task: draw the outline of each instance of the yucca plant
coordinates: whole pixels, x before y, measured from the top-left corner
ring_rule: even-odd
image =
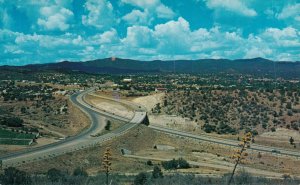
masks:
[[[231,174],[230,178],[228,182],[228,185],[230,185],[233,179],[233,177],[235,173],[237,167],[248,155],[247,151],[246,153],[247,148],[250,148],[250,144],[251,142],[252,136],[251,132],[247,132],[243,137],[240,143],[239,144],[239,149],[236,150],[234,155],[233,156],[234,161],[235,159],[235,163],[234,168]]]
[[[109,175],[112,169],[111,166],[111,155],[112,157],[111,151],[109,147],[107,147],[103,156],[103,160],[102,164],[105,171],[106,177],[106,184],[108,185],[109,183]]]

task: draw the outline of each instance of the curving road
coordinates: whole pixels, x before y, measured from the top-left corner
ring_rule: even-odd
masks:
[[[79,108],[86,114],[87,114],[91,121],[90,127],[86,129],[77,135],[58,142],[43,146],[10,154],[0,157],[0,159],[2,162],[2,167],[5,168],[11,166],[17,166],[22,164],[50,158],[67,153],[97,145],[114,138],[123,134],[143,121],[146,116],[146,112],[136,112],[131,120],[99,110],[86,103],[84,100],[84,96],[88,93],[92,92],[94,90],[92,89],[86,91],[77,93],[71,96],[70,100]],[[96,137],[92,137],[95,133],[99,133],[105,127],[105,119],[107,118],[119,120],[125,122],[125,124],[117,129],[107,134]]]
[[[91,121],[90,127],[74,137],[70,137],[62,141],[24,151],[14,153],[0,157],[2,163],[2,167],[5,168],[11,166],[17,166],[22,164],[50,158],[67,153],[97,145],[126,133],[132,128],[136,126],[144,120],[146,116],[145,108],[138,105],[132,102],[126,101],[116,101],[122,104],[125,104],[135,110],[134,116],[130,119],[106,112],[105,112],[90,105],[86,102],[84,97],[88,93],[101,98],[106,98],[92,93],[93,89],[91,89],[86,91],[77,93],[71,96],[70,100],[87,115],[88,115]],[[233,147],[238,147],[238,142],[233,140],[217,138],[205,135],[194,135],[194,134],[172,129],[150,125],[149,127],[157,131],[164,133],[197,140]],[[283,155],[295,157],[300,157],[300,153],[297,151],[274,147],[252,144],[250,149],[260,152],[265,152],[279,155]],[[105,118],[113,119],[125,122],[124,125],[109,133],[98,137],[91,137],[103,129],[105,125]]]

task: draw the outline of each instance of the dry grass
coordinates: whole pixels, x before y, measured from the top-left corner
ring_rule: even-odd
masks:
[[[68,103],[69,111],[69,124],[67,129],[66,127],[66,131],[68,135],[76,135],[76,134],[81,132],[84,129],[90,125],[90,121],[88,117],[78,108],[75,106],[70,102]]]
[[[132,151],[134,155],[142,156],[152,158],[164,158],[169,159],[182,157],[190,161],[206,164],[209,164],[185,170],[181,172],[217,175],[227,173],[228,171],[221,168],[211,167],[211,165],[220,165],[225,167],[232,163],[231,154],[232,156],[234,148],[226,147],[214,144],[176,137],[153,131],[145,126],[140,126],[125,135],[97,147],[79,151],[61,156],[20,167],[21,169],[32,172],[45,172],[51,168],[57,168],[63,170],[71,171],[77,167],[82,167],[87,170],[89,174],[94,175],[98,173],[102,170],[101,165],[102,156],[105,149],[108,145],[112,150],[112,166],[113,172],[123,173],[126,174],[152,170],[151,166],[146,165],[147,159],[141,159],[129,158],[122,156],[120,150],[124,148]],[[299,175],[300,161],[293,158],[273,156],[269,154],[262,154],[261,158],[258,158],[258,153],[250,151],[245,165],[252,168],[256,168],[268,171],[278,172],[284,174]],[[155,144],[161,144],[175,146],[174,150],[161,151],[153,148]],[[154,160],[154,163],[160,164],[160,162]]]

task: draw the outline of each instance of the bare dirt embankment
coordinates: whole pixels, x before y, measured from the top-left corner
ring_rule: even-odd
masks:
[[[181,117],[176,115],[156,114],[152,113],[152,108],[154,108],[158,103],[162,104],[164,95],[166,95],[163,93],[159,93],[151,95],[142,97],[140,97],[132,99],[132,102],[139,104],[143,106],[147,109],[148,114],[150,123],[154,125],[162,126],[170,128],[182,130],[187,131],[195,131],[195,128],[199,128],[198,127],[197,123],[186,118]]]
[[[90,104],[101,110],[121,116],[130,119],[134,116],[134,111],[129,108],[119,103],[108,99],[104,99],[100,97],[91,95],[87,95],[85,98],[86,101]]]
[[[161,103],[162,101],[162,99],[164,95],[164,93],[159,93],[151,95],[148,96],[140,97],[132,99],[133,102],[139,104],[143,105],[147,110],[149,112],[151,112],[151,110],[157,103]]]
[[[151,110],[159,103],[163,105],[164,93],[158,93],[160,94],[155,94],[148,96],[132,99],[133,102],[140,104],[147,108],[150,124],[154,125],[161,126],[193,133],[196,134],[205,134],[209,136],[217,137],[236,140],[238,137],[241,138],[243,133],[236,135],[229,134],[205,133],[201,128],[201,124],[200,124],[194,120],[192,121],[188,118],[176,115],[168,115],[164,113],[158,114],[154,113],[153,114]],[[280,147],[289,149],[300,150],[300,146],[299,142],[300,140],[300,136],[299,131],[289,129],[281,128],[277,128],[275,132],[270,131],[268,132],[264,132],[258,133],[260,134],[254,138],[256,143],[270,146],[275,147]],[[288,142],[291,136],[295,140],[296,148]]]
[[[152,110],[158,103],[162,104],[164,93],[159,93],[151,95],[142,97],[140,97],[132,99],[132,102],[142,105],[147,109],[148,114],[150,123],[155,125],[167,127],[177,129],[189,131],[193,130],[198,125],[193,121],[191,121],[185,118],[183,118],[179,116],[174,115],[158,114],[154,114],[153,115]]]

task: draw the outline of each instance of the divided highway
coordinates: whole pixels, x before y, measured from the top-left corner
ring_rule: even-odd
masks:
[[[94,96],[99,96],[99,98],[106,98],[92,93],[94,89],[91,89],[86,91],[77,93],[71,96],[70,100],[87,115],[88,115],[91,121],[90,127],[77,135],[55,143],[15,153],[0,157],[2,163],[2,167],[5,168],[11,166],[17,166],[22,164],[50,158],[67,153],[90,147],[92,147],[119,136],[127,132],[132,128],[136,126],[144,120],[147,114],[145,108],[132,102],[126,101],[115,101],[124,104],[135,110],[134,116],[130,119],[106,112],[96,108],[86,102],[84,96],[89,93]],[[206,135],[194,135],[194,134],[153,125],[148,126],[157,131],[181,137],[187,138],[233,147],[238,147],[238,143],[237,141],[213,137]],[[250,149],[259,152],[265,152],[295,157],[300,157],[300,152],[292,150],[287,150],[282,148],[265,146],[262,145],[252,144]],[[113,119],[125,122],[124,125],[109,133],[98,137],[91,137],[105,128],[105,118]],[[109,99],[114,101],[113,99]]]
[[[201,141],[213,143],[231,147],[238,147],[239,142],[234,140],[218,138],[217,137],[213,137],[206,135],[195,135],[195,134],[177,130],[172,129],[164,127],[157,126],[150,123],[149,127],[157,131],[176,136],[193,139]],[[264,145],[260,145],[253,143],[249,149],[255,151],[263,153],[269,153],[279,155],[284,155],[294,157],[300,157],[300,152],[295,150],[288,150],[283,148],[266,146]],[[132,102],[121,100],[123,101],[118,101],[119,103],[124,104],[128,106],[131,106],[134,110],[138,109],[142,111],[146,111],[147,110],[143,107]],[[89,95],[92,95],[101,98],[105,98],[103,97],[92,93]]]
[[[54,157],[71,152],[90,147],[100,144],[104,142],[112,139],[125,133],[132,128],[136,126],[143,121],[146,116],[146,112],[139,111],[135,113],[131,120],[99,110],[86,103],[84,100],[84,96],[88,93],[92,92],[94,90],[92,89],[86,91],[74,94],[70,98],[71,101],[86,114],[87,114],[91,121],[90,127],[86,129],[77,135],[58,142],[47,145],[18,152],[9,154],[4,156],[0,156],[0,161],[2,161],[2,167],[4,168],[12,166],[18,166],[22,164],[33,162],[45,159]],[[105,118],[116,119],[125,122],[124,125],[109,133],[98,137],[92,137],[93,134],[98,133],[104,128],[105,124]]]

